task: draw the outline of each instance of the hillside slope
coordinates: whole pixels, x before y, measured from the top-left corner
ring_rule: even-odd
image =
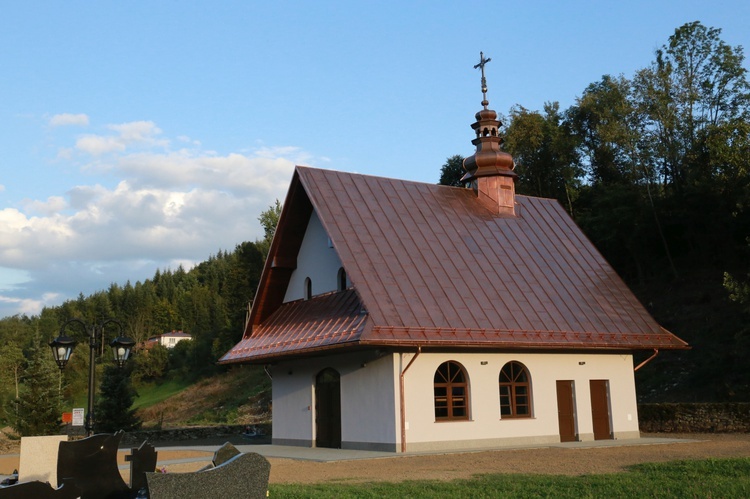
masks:
[[[175,395],[153,405],[138,410],[137,414],[143,422],[143,428],[168,427],[208,424],[256,424],[270,421],[270,381],[261,367],[255,366],[238,366],[224,373],[204,379],[186,388]]]

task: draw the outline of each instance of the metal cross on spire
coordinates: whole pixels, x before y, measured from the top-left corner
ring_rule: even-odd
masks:
[[[474,66],[474,69],[481,68],[481,81],[483,97],[483,101],[481,103],[486,110],[489,103],[486,98],[487,88],[485,76],[484,69],[485,64],[491,61],[491,58],[484,58],[483,52],[480,51],[480,62]]]

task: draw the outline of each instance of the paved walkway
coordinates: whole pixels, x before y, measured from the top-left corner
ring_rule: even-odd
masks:
[[[269,458],[279,458],[325,462],[368,459],[396,458],[410,456],[446,454],[493,451],[509,451],[521,449],[546,448],[585,448],[608,447],[640,445],[652,445],[694,442],[698,440],[688,439],[646,437],[636,439],[604,440],[581,442],[573,442],[505,447],[458,449],[435,451],[409,452],[403,453],[342,449],[285,446],[281,445],[263,444],[235,445],[240,452],[254,452]],[[157,451],[161,450],[166,451],[189,450],[209,452],[214,452],[221,446],[191,446],[187,445],[178,447],[157,447]],[[179,460],[165,461],[159,461],[160,465],[174,464],[180,462],[191,462],[205,460],[200,458],[188,458]]]

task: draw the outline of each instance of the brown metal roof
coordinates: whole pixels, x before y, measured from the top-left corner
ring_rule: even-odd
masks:
[[[364,345],[448,345],[526,348],[581,348],[604,349],[685,348],[687,344],[659,326],[567,214],[555,200],[517,196],[516,216],[494,215],[481,206],[472,190],[303,167],[297,166],[244,338],[221,362],[252,360],[267,350],[269,323],[274,317],[276,345],[273,355],[284,355],[302,348],[301,338],[317,346],[316,332],[303,326],[302,316],[278,318],[276,312],[279,308],[301,243],[300,230],[314,208],[330,238],[367,315],[356,334],[342,332],[330,345],[354,341]]]
[[[255,329],[252,337],[244,339],[222,358],[222,362],[233,362],[251,356],[255,358],[271,357],[283,352],[293,351],[304,352],[315,351],[359,340],[366,317],[356,293],[352,288],[341,292],[329,293],[306,300],[299,300],[283,304],[260,326]]]

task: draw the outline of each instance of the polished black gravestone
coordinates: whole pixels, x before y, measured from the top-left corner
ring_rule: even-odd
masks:
[[[157,460],[157,453],[152,445],[144,441],[139,448],[131,448],[131,454],[124,458],[131,463],[130,480],[130,489],[136,492],[147,487],[147,483],[145,473],[155,471]]]
[[[57,473],[58,485],[71,478],[81,491],[81,499],[126,499],[132,496],[131,490],[123,480],[118,469],[117,460],[118,445],[123,435],[122,430],[114,434],[98,434],[78,441],[64,441],[59,444]]]
[[[81,491],[71,481],[67,480],[61,485],[57,489],[53,489],[51,485],[47,482],[36,481],[20,482],[14,485],[0,488],[0,499],[75,499],[81,496]]]
[[[241,453],[214,468],[193,473],[146,473],[149,495],[149,499],[198,498],[267,498],[268,483],[270,472],[270,463],[261,455],[254,453]]]

